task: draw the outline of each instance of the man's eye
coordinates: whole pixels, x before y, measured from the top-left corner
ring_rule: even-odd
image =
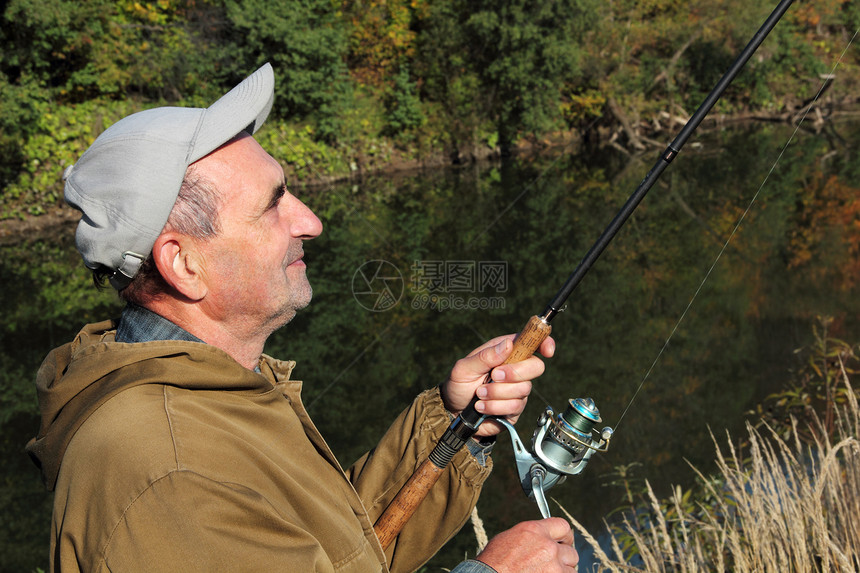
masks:
[[[277,191],[273,196],[268,209],[273,209],[277,207],[280,201],[286,193],[287,189],[284,183]]]

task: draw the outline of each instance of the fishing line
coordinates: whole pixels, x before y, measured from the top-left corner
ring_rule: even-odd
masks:
[[[616,431],[661,357],[685,318],[696,299],[748,214],[788,148],[794,140],[797,133],[809,113],[813,109],[824,90],[830,78],[826,78],[823,82],[812,101],[807,107],[788,140],[784,146],[731,232],[696,290],[665,341],[621,415],[615,426]],[[829,76],[832,77],[860,31],[858,28],[831,69]]]

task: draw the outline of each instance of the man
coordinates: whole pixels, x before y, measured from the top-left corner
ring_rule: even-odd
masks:
[[[389,549],[383,552],[372,530],[373,524],[458,411],[478,392],[480,412],[514,418],[522,412],[532,378],[543,373],[542,361],[534,357],[513,365],[500,366],[512,348],[510,335],[490,341],[456,364],[446,384],[421,394],[397,419],[374,450],[344,472],[300,404],[301,382],[289,380],[294,364],[263,355],[265,339],[311,301],[311,288],[305,275],[302,243],[322,233],[321,221],[287,189],[281,167],[252,137],[272,109],[274,76],[267,64],[207,109],[159,108],[128,116],[104,132],[66,174],[66,201],[83,212],[75,240],[87,266],[114,286],[128,303],[119,321],[86,326],[72,342],[53,351],[41,367],[37,382],[43,418],[38,436],[27,446],[55,497],[51,544],[52,571],[414,571],[465,523],[489,472],[487,444],[475,441],[460,453]],[[561,519],[522,523],[495,538],[476,559],[458,565],[453,571],[572,571],[577,559],[569,526]],[[489,437],[498,430],[485,423],[478,436]],[[550,357],[555,344],[548,338],[540,352]],[[482,384],[490,370],[496,384]]]

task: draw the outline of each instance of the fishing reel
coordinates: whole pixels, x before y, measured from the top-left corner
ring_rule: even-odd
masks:
[[[550,514],[545,492],[555,485],[564,481],[567,476],[581,473],[594,453],[607,451],[614,430],[605,426],[599,434],[594,430],[594,426],[602,421],[598,410],[592,398],[578,398],[568,400],[568,406],[564,413],[556,415],[551,407],[547,408],[539,418],[532,440],[533,453],[529,452],[520,439],[513,425],[501,418],[495,420],[507,428],[510,434],[521,484],[526,494],[535,500],[543,517],[548,518]]]

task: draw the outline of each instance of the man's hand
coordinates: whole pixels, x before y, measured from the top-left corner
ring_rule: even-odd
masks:
[[[477,393],[479,399],[475,408],[482,414],[506,417],[513,424],[524,409],[531,388],[531,380],[541,375],[544,370],[543,360],[535,356],[513,364],[502,365],[512,351],[514,335],[508,335],[493,339],[473,351],[467,356],[456,363],[448,379],[440,388],[443,401],[449,412],[456,416],[466,407]],[[488,436],[497,434],[501,429],[500,425],[488,422],[481,425],[476,436]],[[554,354],[555,342],[550,336],[540,345],[539,352],[546,357],[550,357]],[[492,383],[485,383],[487,374],[491,371]]]
[[[476,559],[495,569],[499,573],[519,573],[534,572],[549,573],[574,572],[579,560],[578,554],[573,547],[573,533],[568,522],[560,518],[550,518],[545,520],[522,522],[494,537]]]

